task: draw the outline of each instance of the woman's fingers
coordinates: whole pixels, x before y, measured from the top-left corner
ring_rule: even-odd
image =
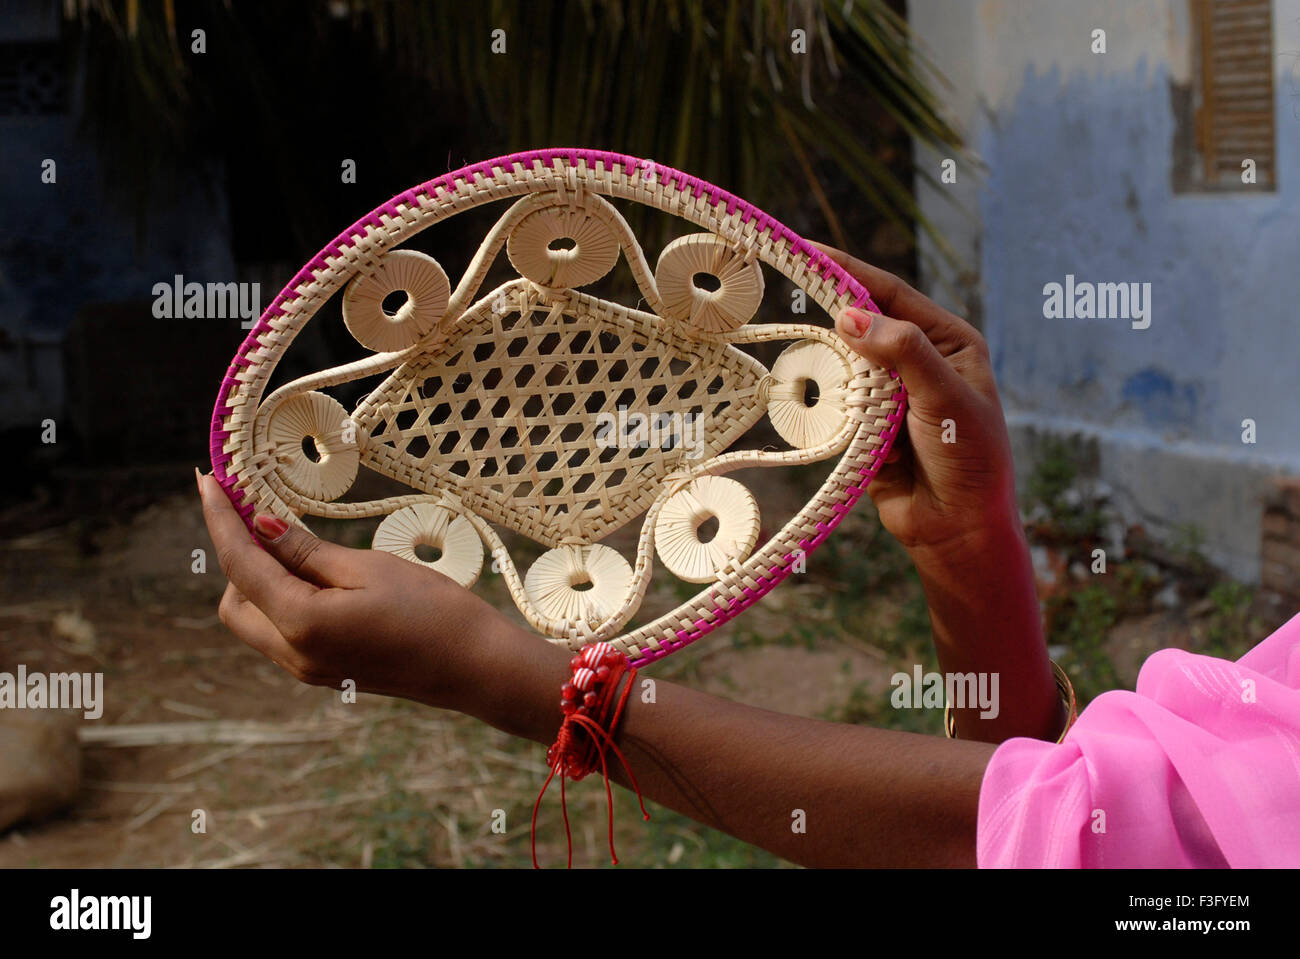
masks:
[[[249,646],[264,655],[283,668],[290,669],[298,654],[264,613],[248,600],[232,583],[228,583],[219,607],[219,616],[222,622],[238,637]]]
[[[877,366],[898,371],[908,390],[910,406],[933,413],[953,407],[969,388],[958,373],[919,327],[904,320],[851,308],[841,310],[836,322],[837,330],[848,346]]]
[[[259,609],[229,583],[218,611],[224,624],[244,642],[301,682],[313,685],[337,686],[339,682],[329,670],[321,670],[310,654],[301,648],[303,640],[296,645],[284,636],[276,625]]]
[[[314,586],[292,574],[275,558],[256,544],[224,491],[212,476],[200,475],[198,482],[204,508],[204,518],[217,551],[218,562],[230,582],[245,596],[284,630],[285,624],[295,624],[295,631],[304,628],[308,620],[310,602],[319,591]]]
[[[944,309],[895,275],[864,262],[838,249],[816,242],[810,243],[825,254],[866,287],[872,299],[882,312],[914,324],[923,330],[929,339],[946,354],[968,345],[979,337],[978,331],[963,319]]]
[[[280,518],[269,514],[259,514],[254,517],[253,528],[266,550],[288,571],[320,587],[359,588],[364,585],[362,581],[362,559],[370,557],[367,551],[355,550],[322,540],[300,527],[290,525]]]

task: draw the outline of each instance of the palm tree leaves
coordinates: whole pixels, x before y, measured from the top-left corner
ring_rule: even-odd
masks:
[[[911,190],[907,157],[882,158],[882,143],[900,130],[925,143],[958,149],[959,137],[941,114],[938,72],[915,51],[905,22],[886,0],[577,0],[463,3],[356,0],[277,5],[215,0],[185,4],[178,15],[171,2],[140,4],[133,0],[67,0],[86,39],[87,118],[108,152],[120,154],[140,135],[177,146],[196,144],[195,113],[233,108],[216,84],[224,84],[254,142],[270,141],[294,105],[278,100],[284,71],[305,71],[333,82],[371,84],[377,113],[409,116],[439,96],[460,104],[476,146],[493,153],[556,145],[585,146],[650,157],[754,196],[768,196],[777,177],[801,176],[832,230],[838,232],[835,212],[818,177],[834,176],[852,183],[860,199],[880,215],[909,228],[921,220]],[[356,64],[332,62],[321,38],[349,26],[376,54],[361,76]],[[136,150],[132,163],[117,164],[124,189],[148,187],[162,172]],[[189,24],[201,22],[211,35],[202,72],[186,52]],[[266,32],[276,33],[281,57],[264,56]]]

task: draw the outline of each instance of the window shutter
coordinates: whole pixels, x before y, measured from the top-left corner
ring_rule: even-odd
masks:
[[[1271,0],[1191,0],[1197,33],[1200,81],[1196,131],[1204,186],[1213,189],[1264,189],[1275,188],[1275,129]],[[1256,161],[1256,184],[1242,183],[1243,161],[1249,159]]]

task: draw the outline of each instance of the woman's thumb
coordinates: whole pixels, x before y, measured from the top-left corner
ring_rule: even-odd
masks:
[[[920,327],[906,321],[854,308],[845,308],[839,312],[836,323],[837,331],[850,348],[877,366],[897,371],[906,386],[911,402],[936,403],[960,382],[960,378],[931,342]]]
[[[265,513],[258,513],[253,520],[253,529],[264,548],[290,572],[319,586],[331,586],[350,585],[348,549],[321,540],[300,526],[290,524],[279,517]]]

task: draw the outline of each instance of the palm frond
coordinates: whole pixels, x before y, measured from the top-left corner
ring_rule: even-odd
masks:
[[[280,80],[287,69],[373,85],[380,92],[372,109],[386,116],[407,114],[438,98],[454,98],[486,146],[500,152],[554,145],[581,145],[654,158],[756,197],[766,195],[773,178],[791,173],[806,179],[809,195],[825,198],[822,180],[830,176],[852,184],[860,201],[895,224],[927,231],[950,259],[953,254],[922,216],[913,196],[907,154],[881,159],[886,143],[903,135],[960,153],[960,137],[943,116],[939,99],[945,81],[914,47],[905,21],[886,0],[567,0],[462,4],[405,0],[320,0],[307,4],[254,3],[249,0],[197,0],[180,8],[132,0],[69,0],[85,40],[89,121],[110,152],[132,156],[114,168],[125,186],[150,187],[165,172],[156,168],[197,144],[209,150],[213,142],[196,132],[204,116],[238,113],[252,143],[272,143],[295,106],[284,101]],[[355,77],[352,64],[331,63],[321,41],[342,19],[374,49],[389,74]],[[211,34],[203,77],[180,52],[188,41],[187,22],[202,20]],[[138,137],[167,145],[159,156],[141,156]],[[830,230],[842,234],[829,200],[817,199]],[[792,52],[794,30],[805,30],[807,53]],[[495,30],[505,30],[507,53],[492,52]],[[267,31],[273,32],[280,57],[268,55]],[[292,184],[292,170],[275,175]]]

